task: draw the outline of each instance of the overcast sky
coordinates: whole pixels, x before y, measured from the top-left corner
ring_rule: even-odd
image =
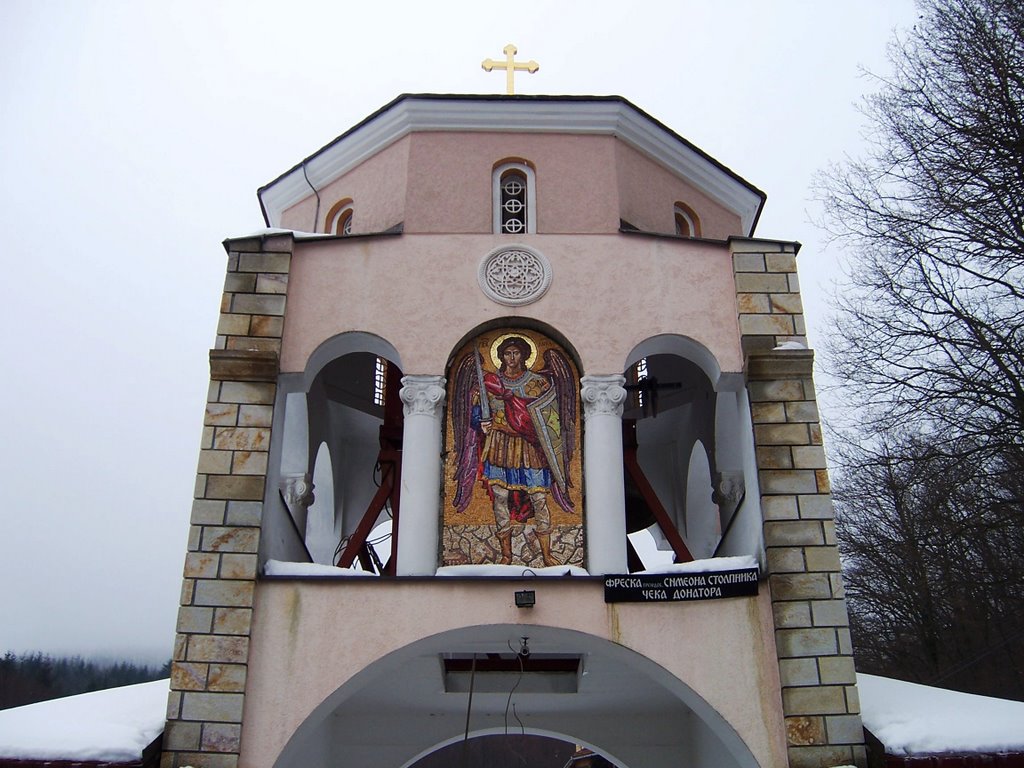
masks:
[[[207,354],[213,343],[226,257],[220,241],[264,226],[254,191],[402,92],[502,93],[505,77],[483,72],[479,63],[514,42],[521,58],[539,61],[538,74],[517,77],[517,92],[529,94],[616,94],[625,97],[769,194],[756,235],[803,242],[799,264],[813,346],[819,344],[826,306],[820,298],[837,270],[837,257],[813,226],[809,187],[814,172],[858,149],[864,124],[854,105],[873,86],[858,70],[886,71],[885,49],[894,29],[914,23],[911,0],[675,0],[671,2],[332,2],[138,2],[0,0],[0,250],[4,270],[1,476],[6,493],[0,516],[0,650],[117,655],[162,661],[170,655],[208,377]]]

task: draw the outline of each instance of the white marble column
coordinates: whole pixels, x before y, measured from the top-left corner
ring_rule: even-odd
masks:
[[[434,575],[437,567],[438,539],[439,534],[442,431],[442,416],[445,393],[443,376],[411,375],[402,378],[401,398],[404,410],[404,421],[400,502],[397,575]]]
[[[582,376],[581,381],[581,393],[585,423],[584,468],[586,503],[587,570],[594,575],[628,572],[626,548],[626,531],[621,417],[626,396],[625,379],[621,374],[598,376]]]

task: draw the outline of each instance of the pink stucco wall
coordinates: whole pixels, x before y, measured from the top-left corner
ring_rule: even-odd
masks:
[[[788,764],[769,594],[763,589],[759,597],[678,604],[605,604],[601,581],[530,580],[529,588],[537,591],[537,606],[527,614],[512,604],[512,585],[501,581],[454,582],[442,579],[432,582],[299,582],[263,582],[258,586],[251,639],[241,761],[247,768],[271,767],[292,734],[323,700],[356,674],[388,654],[422,638],[467,626],[466,616],[476,625],[528,623],[582,632],[614,642],[647,657],[691,688],[727,721],[763,768],[784,768]],[[371,636],[375,642],[356,642]]]
[[[377,233],[404,221],[405,233],[483,234],[492,232],[492,169],[508,159],[527,161],[536,170],[536,231],[541,234],[592,234],[618,231],[620,217],[647,231],[673,234],[672,205],[680,199],[700,215],[703,236],[720,239],[741,233],[738,217],[666,169],[611,136],[485,132],[417,132],[399,140],[321,189],[319,217],[313,193],[283,212],[282,227],[306,231],[325,231],[325,218],[336,201],[350,197],[354,202],[353,233]]]
[[[705,346],[716,358],[722,371],[742,371],[732,260],[726,245],[616,234],[524,236],[464,235],[428,235],[298,242],[292,259],[282,353],[282,372],[303,372],[310,354],[324,341],[345,331],[362,331],[383,337],[398,350],[405,374],[442,374],[451,353],[465,335],[482,324],[501,318],[529,318],[541,321],[561,335],[577,350],[584,374],[609,374],[623,371],[630,351],[645,338],[667,333],[687,336]],[[554,280],[544,298],[518,309],[494,303],[481,290],[476,279],[479,263],[494,247],[517,242],[535,247],[551,261]]]
[[[621,217],[641,230],[671,234],[675,232],[673,211],[675,202],[681,202],[688,206],[699,216],[702,238],[721,239],[744,234],[739,216],[729,211],[693,186],[622,142],[616,142],[617,186],[620,198]]]
[[[325,232],[325,219],[334,204],[345,197],[353,200],[353,233],[380,232],[401,222],[404,218],[410,139],[405,137],[374,155],[319,191],[320,197],[319,215],[316,214],[316,198],[312,192],[303,200],[285,211],[282,218],[282,227],[299,231],[313,231],[312,222],[317,219],[316,232]]]
[[[423,133],[414,135],[411,157],[406,232],[450,232],[487,233],[492,231],[491,188],[493,167],[507,159],[526,160],[534,168],[536,176],[537,216],[537,233],[593,233],[615,231],[618,227],[617,195],[615,186],[614,141],[612,137],[509,133]]]

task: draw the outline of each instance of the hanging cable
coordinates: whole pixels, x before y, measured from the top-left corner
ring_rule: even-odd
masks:
[[[316,233],[318,228],[319,214],[321,203],[321,199],[319,193],[310,180],[306,171],[306,164],[304,161],[301,165],[304,177],[311,190],[313,191],[317,201],[316,206],[312,232]]]
[[[347,547],[351,536],[345,536],[340,539],[334,553],[334,563],[336,564]]]
[[[517,659],[519,664],[520,670],[518,678],[516,682],[510,691],[507,700],[504,715],[504,734],[508,737],[508,713],[513,695],[521,683],[524,674],[523,655],[515,650],[511,645],[510,641],[507,642],[508,646]]]
[[[467,768],[467,747],[470,724],[470,719],[474,687],[476,663],[476,654],[474,651],[471,667],[471,674],[469,690],[464,738],[462,743],[461,758],[462,768]]]

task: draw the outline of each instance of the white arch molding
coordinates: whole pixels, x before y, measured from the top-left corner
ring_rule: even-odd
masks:
[[[458,628],[418,640],[390,653],[355,674],[322,701],[296,729],[274,764],[274,768],[314,768],[335,764],[338,755],[344,755],[346,768],[408,767],[424,756],[465,737],[467,695],[442,693],[439,659],[446,653],[508,653],[508,644],[528,635],[534,653],[579,654],[582,659],[581,694],[524,694],[513,697],[525,732],[584,743],[623,768],[675,768],[679,765],[754,768],[759,764],[734,727],[690,687],[650,659],[617,643],[576,630],[529,624],[494,624]],[[476,693],[471,714],[470,737],[504,732],[503,715],[509,695],[502,693]],[[519,732],[519,722],[511,724]]]
[[[613,756],[603,753],[598,745],[582,740],[578,737],[571,734],[556,732],[540,728],[519,728],[519,724],[513,720],[514,728],[510,727],[506,732],[505,725],[471,730],[468,736],[469,741],[482,737],[493,736],[512,735],[543,736],[587,748],[599,754],[619,768],[629,768],[631,767],[616,760]],[[432,746],[405,763],[401,768],[413,768],[419,761],[440,750],[461,742],[466,738],[465,734],[460,734]]]
[[[689,360],[697,365],[707,377],[716,391],[727,390],[731,391],[744,387],[742,372],[730,373],[723,372],[715,355],[703,344],[689,337],[676,334],[660,334],[643,340],[632,349],[625,362],[624,371],[642,358],[660,354],[670,354]]]
[[[396,348],[385,339],[375,334],[363,331],[348,331],[336,335],[320,343],[308,358],[303,373],[304,390],[308,392],[317,375],[330,362],[345,355],[358,352],[368,352],[384,358],[402,368],[401,358]]]

